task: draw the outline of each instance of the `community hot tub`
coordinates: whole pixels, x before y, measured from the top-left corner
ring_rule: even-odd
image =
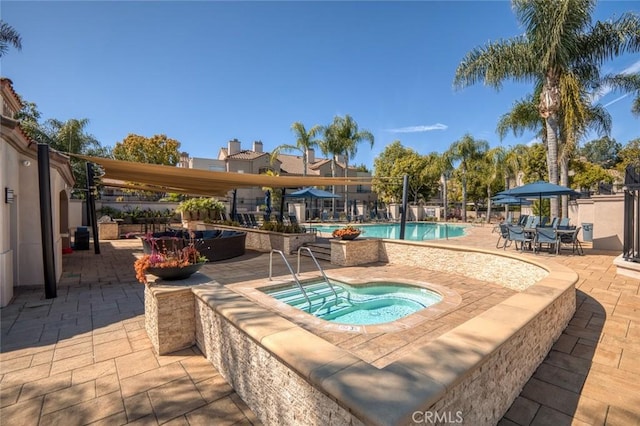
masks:
[[[325,280],[321,277],[302,281],[300,286],[294,282],[279,283],[253,288],[235,286],[236,290],[266,307],[275,309],[291,320],[301,324],[324,330],[363,333],[387,332],[409,328],[427,319],[443,314],[452,309],[460,303],[461,298],[455,291],[439,285],[411,280],[404,282],[381,280],[372,280],[364,283],[342,277],[343,281],[335,278]]]
[[[439,266],[468,265],[464,273],[494,282],[522,281],[533,275],[540,276],[535,282],[468,320],[428,341],[420,342],[420,336],[411,337],[412,325],[420,321],[437,322],[437,315],[430,317],[447,299],[395,321],[371,326],[343,325],[349,327],[364,327],[360,332],[332,333],[333,337],[349,343],[341,346],[326,338],[327,326],[341,325],[322,320],[255,290],[274,302],[268,307],[237,290],[242,282],[223,286],[214,281],[184,289],[166,289],[161,286],[146,287],[145,296],[145,315],[156,313],[159,320],[164,317],[161,312],[170,312],[173,318],[166,318],[167,332],[156,330],[159,342],[163,335],[184,337],[190,335],[192,340],[264,424],[305,424],[400,425],[418,422],[427,415],[462,417],[465,424],[495,424],[505,413],[565,327],[575,311],[575,291],[576,273],[563,266],[496,252],[428,244],[383,241],[385,254],[398,265],[428,267],[433,270]],[[349,350],[362,339],[379,339],[381,345],[393,340],[401,344],[391,326],[401,323],[405,326],[406,347],[394,360],[382,366],[372,364]],[[351,268],[356,277],[371,274],[376,268]],[[498,265],[493,276],[486,275],[490,264]],[[321,322],[316,325],[305,323],[310,319]],[[447,258],[447,262],[424,261]],[[483,272],[471,270],[476,264]],[[407,254],[420,260],[414,263]],[[374,332],[368,327],[380,327]]]

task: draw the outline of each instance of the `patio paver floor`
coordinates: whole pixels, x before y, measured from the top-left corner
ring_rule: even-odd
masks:
[[[63,258],[64,274],[55,299],[44,300],[41,288],[19,287],[11,304],[1,310],[0,391],[0,423],[13,425],[22,424],[259,424],[258,420],[210,363],[194,348],[163,356],[155,356],[144,328],[143,286],[136,282],[132,266],[134,252],[139,252],[140,246],[136,239],[101,243],[102,255],[94,255],[92,250],[75,252]],[[640,281],[617,275],[612,262],[617,253],[595,251],[587,247],[585,257],[564,253],[560,256],[536,255],[539,261],[552,260],[574,269],[580,277],[577,287],[577,310],[572,321],[501,421],[501,425],[574,424],[640,424],[640,370],[636,361],[640,354]],[[240,261],[250,263],[251,269],[238,268],[238,262],[228,261],[206,266],[215,269],[216,279],[225,284],[256,278],[256,271],[266,277],[268,270],[268,255],[249,252]],[[469,236],[447,242],[491,249],[498,237],[486,226],[472,228]],[[285,266],[274,264],[274,274],[285,274]]]

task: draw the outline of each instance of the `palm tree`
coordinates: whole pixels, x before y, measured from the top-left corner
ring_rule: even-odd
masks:
[[[440,175],[440,179],[442,183],[442,195],[444,214],[444,220],[447,221],[448,219],[448,187],[447,183],[451,176],[453,169],[452,161],[450,152],[446,151],[437,157],[435,162],[433,165],[436,169]]]
[[[101,146],[98,140],[92,135],[86,132],[86,128],[90,121],[86,119],[70,119],[66,121],[62,121],[55,119],[50,119],[46,121],[42,131],[43,141],[47,143],[53,148],[59,151],[74,154],[82,154],[86,155],[108,157],[110,153],[109,149]],[[71,164],[76,183],[75,187],[80,188],[86,188],[86,175],[85,162],[74,157],[70,157]]]
[[[21,42],[21,37],[19,33],[11,26],[4,21],[0,20],[0,57],[4,56],[8,51],[9,45],[13,45],[16,49],[21,50],[22,47]]]
[[[598,81],[599,66],[607,59],[628,52],[640,51],[640,17],[629,12],[614,20],[591,24],[591,16],[596,4],[596,0],[537,1],[523,0],[512,0],[514,10],[525,31],[523,35],[508,40],[490,43],[484,47],[477,48],[468,53],[456,71],[454,83],[459,88],[468,86],[482,80],[486,84],[499,89],[505,79],[511,79],[521,82],[533,82],[541,86],[538,108],[540,116],[545,122],[544,130],[546,137],[549,178],[550,183],[558,184],[558,140],[561,123],[559,117],[563,100],[573,96],[570,92],[579,88],[581,81]],[[559,215],[557,200],[552,199],[551,213]]]
[[[295,150],[302,152],[303,170],[303,176],[307,176],[308,166],[308,150],[318,145],[319,141],[314,139],[321,131],[323,127],[316,125],[307,131],[304,125],[300,122],[294,122],[291,127],[291,130],[296,134],[296,145],[284,144],[278,146],[271,152],[271,162],[273,163],[282,150],[288,151]]]
[[[487,213],[486,222],[489,223],[491,215],[491,205],[492,189],[498,178],[504,175],[506,152],[502,147],[495,147],[485,152],[483,160],[487,173],[484,175],[487,192]]]
[[[359,130],[358,125],[348,113],[345,117],[335,117],[333,122],[330,126],[338,144],[341,148],[339,154],[344,154],[345,163],[344,176],[348,179],[349,158],[355,157],[358,144],[364,141],[369,141],[371,147],[373,147],[374,141],[374,137],[372,133],[367,130]],[[348,186],[345,184],[345,210],[348,205]]]
[[[466,222],[467,186],[467,173],[469,169],[469,162],[480,157],[489,149],[489,145],[487,141],[481,140],[475,140],[471,135],[467,134],[457,141],[452,144],[448,151],[451,159],[454,161],[460,161],[460,166],[462,189],[462,220]]]
[[[319,141],[318,145],[320,148],[323,155],[330,157],[331,173],[331,177],[336,177],[335,162],[336,164],[337,156],[343,151],[343,147],[335,129],[332,124],[327,126],[323,127],[324,139]],[[336,212],[335,198],[332,198],[332,214]],[[335,194],[335,185],[332,185],[332,193]],[[345,210],[348,208],[345,204]]]

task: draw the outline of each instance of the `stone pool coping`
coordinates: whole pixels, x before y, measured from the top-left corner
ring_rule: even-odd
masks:
[[[477,424],[493,424],[502,416],[565,327],[575,311],[575,285],[579,276],[570,269],[552,262],[541,263],[536,260],[493,251],[433,244],[403,243],[424,247],[484,255],[510,258],[545,269],[549,274],[534,284],[423,346],[418,347],[397,361],[379,369],[237,293],[218,284],[204,284],[192,288],[198,303],[209,307],[218,317],[217,321],[223,321],[240,331],[324,395],[351,414],[354,420],[376,425],[409,424],[417,421],[413,415],[428,410],[456,409],[456,404],[463,404],[465,420]],[[235,389],[256,413],[264,412],[264,408],[254,406],[255,400],[240,389]],[[209,360],[220,362],[220,355],[209,355],[210,348],[200,347]],[[495,395],[483,387],[487,383],[498,387]],[[462,394],[467,391],[483,393],[474,397]],[[235,379],[226,377],[232,384]]]
[[[434,291],[443,297],[441,301],[395,321],[381,324],[367,325],[348,325],[329,322],[287,304],[274,298],[263,292],[265,289],[294,284],[289,276],[279,277],[271,281],[260,280],[228,285],[226,287],[241,294],[263,306],[280,312],[292,322],[322,331],[344,332],[364,334],[385,333],[400,331],[413,327],[425,321],[442,315],[456,308],[461,303],[461,297],[456,291],[434,283],[409,279],[370,279],[365,283],[358,279],[341,274],[334,269],[326,274],[328,278],[354,286],[393,282],[412,285]],[[299,281],[303,284],[305,280],[318,279],[318,274],[306,273],[300,275]]]

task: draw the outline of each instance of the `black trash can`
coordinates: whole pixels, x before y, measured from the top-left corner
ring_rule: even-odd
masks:
[[[89,250],[89,230],[85,227],[78,227],[74,235],[74,250]]]
[[[582,223],[583,241],[592,242],[593,240],[593,223]]]

